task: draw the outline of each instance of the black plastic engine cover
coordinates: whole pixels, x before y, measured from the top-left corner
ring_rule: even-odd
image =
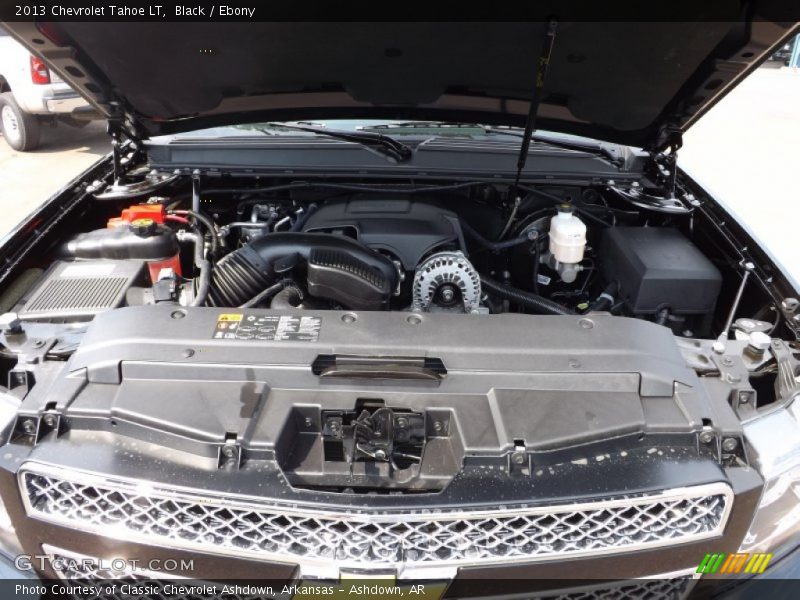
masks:
[[[313,296],[332,299],[351,309],[358,310],[380,310],[388,308],[389,301],[392,290],[390,280],[377,270],[346,251],[328,248],[315,248],[310,252],[307,268],[307,284],[309,293]]]
[[[372,249],[388,251],[400,260],[405,270],[413,270],[425,255],[435,249],[458,239],[458,220],[453,212],[427,201],[414,200],[408,197],[379,198],[359,194],[343,200],[337,200],[326,203],[310,216],[304,227],[305,232],[337,233],[355,238]]]

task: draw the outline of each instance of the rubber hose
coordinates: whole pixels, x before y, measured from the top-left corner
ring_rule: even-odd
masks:
[[[506,285],[485,276],[481,275],[480,279],[483,292],[487,291],[525,307],[538,314],[563,315],[572,315],[576,313],[568,308],[541,296]]]
[[[318,209],[318,205],[313,203],[309,205],[304,213],[298,216],[295,222],[290,229],[290,231],[295,232],[300,232],[308,220]]]
[[[213,284],[208,295],[208,302],[209,306],[230,307],[239,306],[248,299],[252,298],[270,285],[270,278],[244,258],[237,250],[229,254],[218,262],[213,272],[212,280]]]
[[[267,288],[239,307],[240,308],[250,308],[255,306],[267,299],[271,298],[289,285],[293,284],[292,280],[283,280]]]
[[[600,311],[608,311],[612,306],[619,287],[618,282],[614,281],[609,284],[604,290],[602,294],[590,304],[587,312]]]
[[[215,225],[212,219],[201,212],[197,212],[190,210],[185,210],[183,211],[171,211],[177,215],[185,215],[192,218],[203,225],[208,231],[211,237],[211,256],[216,258],[219,247],[219,241]]]
[[[299,290],[295,287],[291,286],[290,287],[286,287],[275,295],[272,299],[270,306],[271,309],[286,310],[297,309],[303,301]]]
[[[186,236],[188,239],[192,239],[194,246],[194,262],[199,271],[195,284],[195,295],[189,306],[201,306],[205,304],[209,293],[212,274],[212,269],[210,261],[205,258],[204,240],[202,235],[198,233],[193,233]]]
[[[492,251],[499,251],[520,245],[526,243],[531,243],[535,241],[526,236],[522,236],[505,241],[493,242],[484,237],[468,224],[463,221],[459,222],[464,233],[474,240],[480,245]]]

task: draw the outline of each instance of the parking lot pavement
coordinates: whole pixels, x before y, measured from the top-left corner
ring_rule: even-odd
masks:
[[[0,135],[0,237],[69,181],[101,157],[110,151],[109,139],[105,132],[105,122],[93,122],[80,129],[62,125],[53,129],[45,127],[42,132],[42,146],[33,152],[18,152],[10,148]]]
[[[684,146],[679,152],[679,163],[722,201],[766,246],[773,256],[800,286],[800,69],[782,68],[761,68],[750,76],[695,124],[684,137]]]

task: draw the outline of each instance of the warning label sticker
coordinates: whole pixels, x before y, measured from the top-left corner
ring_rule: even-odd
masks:
[[[257,340],[266,341],[295,341],[314,342],[318,341],[322,318],[309,316],[269,315],[260,315],[240,313],[232,314],[219,314],[213,334],[213,339]]]

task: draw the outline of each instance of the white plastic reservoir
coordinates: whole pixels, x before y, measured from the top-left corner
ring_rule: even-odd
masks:
[[[557,213],[551,220],[549,234],[549,249],[555,260],[561,263],[577,263],[583,260],[586,241],[586,226],[574,213],[571,206],[560,206]]]

